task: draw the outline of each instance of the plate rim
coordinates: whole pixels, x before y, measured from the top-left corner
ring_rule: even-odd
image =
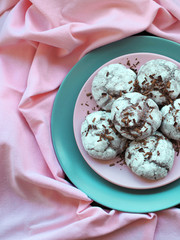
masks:
[[[143,41],[148,39],[149,40],[162,41],[168,43],[174,44],[179,47],[180,46],[179,44],[166,39],[164,39],[154,36],[132,36],[109,44],[108,44],[94,50],[87,54],[79,60],[79,61],[70,71],[60,86],[55,98],[53,105],[51,117],[51,131],[52,141],[56,156],[58,161],[66,174],[72,183],[78,188],[82,191],[93,200],[100,204],[104,205],[103,206],[122,211],[129,212],[142,212],[157,211],[171,207],[180,203],[177,199],[172,203],[166,202],[165,206],[157,207],[150,207],[148,210],[147,207],[143,207],[135,209],[131,207],[130,206],[127,210],[127,206],[122,206],[124,205],[119,206],[115,206],[116,202],[117,201],[113,201],[110,203],[105,202],[100,199],[99,200],[100,196],[97,197],[93,195],[92,191],[89,191],[89,189],[83,185],[78,183],[77,179],[74,179],[73,176],[69,176],[67,164],[64,163],[57,149],[57,143],[55,143],[55,130],[53,124],[55,120],[55,116],[54,116],[57,105],[58,99],[58,97],[65,86],[66,84],[67,79],[69,79],[73,73],[73,72],[84,61],[88,60],[89,57],[92,57],[93,54],[99,52],[97,51],[102,51],[102,49],[111,47],[112,45],[116,45],[125,41],[132,41],[136,39]],[[150,193],[146,193],[146,191],[151,192],[151,195],[153,195],[152,191],[148,190],[132,190],[136,192],[137,193],[133,195],[135,195],[139,194],[144,196],[146,198],[145,196],[150,195]],[[119,188],[123,194],[125,192],[128,193],[127,189],[122,188],[124,187],[117,186],[119,193]],[[167,189],[172,192],[172,188],[168,187],[173,185],[173,183],[169,183],[165,188],[167,193]],[[164,191],[164,187],[161,187],[157,190],[160,192]],[[104,180],[106,183],[106,191],[108,187],[111,188],[106,180]],[[156,190],[158,189],[153,189],[154,194],[158,191]],[[153,53],[161,54],[163,55],[165,54],[154,52]],[[126,54],[132,53],[134,52],[126,52]],[[117,192],[113,192],[115,193],[113,194],[117,196]],[[179,60],[173,57],[175,61]],[[100,176],[99,179],[102,183],[101,177]],[[179,179],[174,182],[179,182]],[[104,64],[102,63],[101,62],[100,66]],[[147,50],[146,50],[142,52],[147,52]],[[173,58],[171,56],[167,56],[171,58]],[[104,185],[100,187],[104,188]],[[175,188],[179,188],[176,185]],[[131,196],[134,193],[130,193]],[[110,183],[110,185],[114,185],[112,184]],[[104,63],[107,62],[106,60]],[[73,107],[75,104],[74,102]],[[95,68],[98,69],[98,67]]]

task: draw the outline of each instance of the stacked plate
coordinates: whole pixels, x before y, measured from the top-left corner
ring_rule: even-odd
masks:
[[[88,113],[98,110],[95,102],[91,96],[91,84],[94,76],[99,69],[104,66],[111,63],[120,63],[135,66],[137,70],[146,62],[150,60],[159,58],[172,61],[180,66],[180,56],[177,54],[180,50],[180,44],[165,39],[149,36],[133,36],[110,44],[94,50],[83,57],[71,70],[61,85],[54,102],[52,113],[51,124],[52,140],[57,158],[64,171],[73,184],[88,195],[91,199],[107,207],[127,212],[150,212],[162,210],[176,205],[180,203],[180,157],[176,155],[173,168],[164,179],[156,181],[149,181],[141,178],[132,173],[125,164],[118,159],[112,160],[106,162],[93,159],[85,152],[81,142],[80,128],[83,120]]]

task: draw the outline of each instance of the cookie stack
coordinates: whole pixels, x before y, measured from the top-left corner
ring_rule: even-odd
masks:
[[[81,127],[81,137],[84,148],[90,156],[97,159],[106,160],[113,159],[119,154],[124,153],[125,161],[126,165],[136,174],[147,179],[156,180],[164,178],[172,168],[175,156],[175,152],[172,141],[180,141],[180,70],[177,65],[169,61],[161,59],[157,59],[149,61],[141,67],[137,74],[133,70],[128,68],[121,64],[111,64],[104,67],[97,73],[92,82],[92,94],[96,102],[100,106],[100,110],[92,113],[87,116]]]

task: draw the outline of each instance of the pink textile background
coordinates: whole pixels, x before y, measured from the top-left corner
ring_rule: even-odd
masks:
[[[172,40],[180,43],[180,0],[138,0],[109,0],[75,0],[71,1],[65,0],[0,0],[0,7],[0,138],[0,239],[7,240],[72,240],[76,239],[111,240],[168,240],[180,240],[180,209],[174,208],[153,213],[143,214],[135,214],[120,212],[90,205],[92,201],[82,192],[65,180],[63,172],[55,156],[51,140],[50,125],[51,111],[58,88],[68,72],[79,59],[92,49],[129,36],[145,30],[158,36]]]

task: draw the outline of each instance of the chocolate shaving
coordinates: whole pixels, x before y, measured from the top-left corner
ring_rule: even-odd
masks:
[[[116,165],[114,164],[116,163],[112,163],[108,165],[111,167]]]
[[[114,137],[110,136],[109,136],[105,134],[106,139],[108,139],[110,141],[114,140]]]
[[[165,97],[166,101],[166,104],[173,104],[173,100],[171,99],[170,94],[171,92],[172,94],[173,90],[172,91],[168,91],[168,87],[169,88],[171,84],[169,80],[167,83],[164,83],[162,78],[159,74],[159,76],[155,78],[155,74],[151,74],[153,75],[149,75],[149,77],[152,81],[150,85],[149,83],[148,85],[147,78],[142,82],[142,87],[139,86],[139,84],[138,79],[135,83],[135,91],[139,92],[148,97],[148,98],[152,98],[153,94],[152,93],[153,90],[156,90],[160,92],[161,93],[160,97]],[[146,83],[146,87],[145,85]]]
[[[153,121],[153,118],[150,114],[149,116]]]
[[[109,76],[109,72],[107,72],[106,75],[107,78]]]
[[[133,71],[134,71],[135,74],[137,74],[137,72],[138,72],[136,68],[135,69],[132,67],[129,68]]]
[[[179,155],[180,147],[180,141],[171,139],[171,141],[173,145],[173,147],[175,151],[177,156]]]
[[[88,128],[85,136],[89,135],[88,134],[90,129],[92,129],[92,125],[88,125]]]
[[[109,134],[109,130],[107,129],[105,129],[105,134]]]
[[[147,155],[149,160],[150,159],[152,155],[152,153],[150,152],[147,152],[143,155],[146,157]]]
[[[127,64],[126,62],[127,66],[131,66],[130,61],[131,60],[127,60]]]
[[[167,88],[170,88],[171,82],[169,80],[166,85]]]

